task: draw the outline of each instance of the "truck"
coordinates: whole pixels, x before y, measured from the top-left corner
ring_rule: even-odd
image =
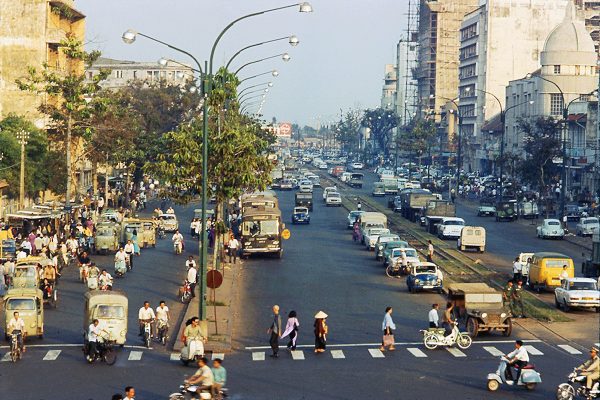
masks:
[[[381,180],[384,185],[385,190],[385,194],[394,194],[394,195],[398,193],[398,182],[397,178],[393,177],[385,176],[381,178]]]
[[[421,217],[422,210],[426,208],[427,204],[430,200],[435,200],[437,197],[427,190],[421,189],[409,189],[403,191],[401,194],[401,212],[403,217],[411,221],[416,222]]]
[[[345,167],[343,166],[335,166],[331,168],[331,175],[337,178],[339,178],[345,171]]]
[[[456,208],[454,203],[446,200],[439,200],[429,200],[425,208],[421,217],[421,225],[425,226],[428,233],[437,234],[437,229],[436,225],[445,217],[456,217]]]
[[[313,193],[311,192],[297,192],[295,195],[295,205],[298,207],[302,207],[300,206],[307,207],[311,212],[313,209]]]
[[[594,233],[592,240],[592,252],[591,257],[583,262],[582,267],[582,272],[585,277],[594,278],[598,278],[600,275],[600,233]]]
[[[355,173],[353,172],[350,177],[350,178],[347,183],[350,187],[358,188],[362,188],[363,184],[363,180],[364,174],[360,173]]]

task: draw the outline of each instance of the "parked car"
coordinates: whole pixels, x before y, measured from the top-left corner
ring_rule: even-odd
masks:
[[[477,215],[480,216],[494,216],[496,212],[495,204],[493,200],[489,199],[482,199],[478,208]]]
[[[429,262],[420,262],[411,265],[410,271],[406,281],[409,292],[414,293],[421,290],[433,290],[441,293],[443,289],[443,276],[436,265],[436,264]]]
[[[507,201],[498,201],[495,206],[495,211],[496,209],[495,216],[497,222],[504,221],[514,221],[518,219],[517,206],[516,200],[511,200]]]
[[[568,278],[562,282],[561,286],[555,289],[555,304],[557,308],[563,308],[565,312],[574,307],[595,309],[596,312],[600,312],[600,292],[598,288],[598,284],[596,280],[591,278]]]
[[[374,250],[377,241],[380,235],[386,234],[390,233],[389,229],[385,228],[370,228],[366,230],[363,238],[365,246],[367,250]]]
[[[563,239],[565,233],[560,221],[557,219],[544,219],[541,225],[537,226],[536,231],[537,237],[543,239],[556,238]]]
[[[400,264],[401,265],[403,253],[406,255],[407,263],[407,269],[401,272],[407,274],[409,271],[409,267],[414,264],[420,263],[419,253],[413,248],[409,247],[404,248],[394,248],[391,252],[388,261],[387,265],[396,265]]]
[[[306,207],[294,207],[292,215],[292,223],[295,224],[303,223],[308,224],[310,223],[310,218],[309,209]]]
[[[338,192],[329,192],[325,200],[326,206],[338,206],[338,207],[342,205],[342,201],[341,196]]]
[[[567,220],[579,220],[581,216],[579,206],[576,204],[567,204],[565,207],[565,215],[567,216]]]
[[[318,175],[312,174],[307,174],[306,173],[305,178],[311,181],[313,185],[313,187],[319,187],[321,186],[320,182],[320,178]]]
[[[336,192],[338,191],[337,187],[333,186],[334,187],[327,187],[324,189],[322,197],[325,202],[326,199],[328,194],[332,192]]]
[[[565,265],[568,278],[573,278],[575,275],[574,261],[568,256],[560,253],[550,252],[540,252],[534,253],[529,264],[529,285],[532,290],[541,291],[542,289],[547,290],[553,290],[561,285],[561,276]]]
[[[308,180],[304,180],[299,182],[299,191],[305,193],[312,193],[313,189],[313,185],[312,181]]]
[[[456,217],[444,217],[437,227],[438,235],[439,239],[444,239],[449,238],[458,239],[465,224],[464,219]]]
[[[393,241],[385,243],[382,250],[382,254],[383,266],[386,267],[389,263],[393,257],[393,249],[408,248],[409,246],[408,242],[400,240],[397,241]]]
[[[598,218],[594,217],[584,217],[586,218],[581,218],[576,226],[576,234],[579,236],[591,236],[595,233],[598,233],[600,229],[600,223]]]
[[[351,166],[353,170],[362,170],[364,168],[364,164],[361,162],[353,162]]]
[[[391,234],[380,235],[375,245],[374,252],[375,250],[375,259],[378,261],[382,259],[384,246],[386,242],[392,242],[399,241],[400,237],[396,234],[389,233]]]
[[[351,229],[354,225],[354,223],[358,217],[359,218],[364,212],[365,214],[365,211],[361,211],[355,210],[354,211],[350,211],[347,217],[347,228]]]

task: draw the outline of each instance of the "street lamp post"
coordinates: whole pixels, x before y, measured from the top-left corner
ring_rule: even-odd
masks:
[[[20,209],[24,208],[25,192],[25,146],[27,145],[30,134],[27,131],[21,130],[16,133],[17,139],[20,145],[21,154],[20,155],[20,179],[19,202],[19,207]]]
[[[288,62],[291,58],[288,53],[281,53],[275,55],[255,60],[244,64],[236,70],[234,74],[236,75],[244,68],[250,65],[271,59],[281,57],[283,61]]]
[[[256,43],[245,47],[241,49],[232,56],[227,63],[225,67],[227,70],[229,67],[233,61],[239,54],[248,49],[266,44],[287,39],[288,39],[289,44],[293,47],[297,46],[300,42],[296,35],[292,35],[288,37],[283,37],[271,40]]]
[[[244,79],[239,80],[238,86],[242,84],[244,82],[251,79],[269,74],[270,74],[274,77],[278,77],[279,76],[279,72],[276,70],[271,70],[273,71],[269,71],[258,74],[244,78]]]
[[[457,147],[456,170],[456,196],[458,192],[460,178],[460,174],[462,162],[462,126],[463,121],[459,106],[456,102],[456,99],[451,99],[439,96],[442,99],[451,102],[455,106],[456,110],[450,110],[450,113],[455,112],[457,116],[458,120],[458,129],[457,136],[458,140]],[[435,95],[431,94],[429,98],[435,98]]]

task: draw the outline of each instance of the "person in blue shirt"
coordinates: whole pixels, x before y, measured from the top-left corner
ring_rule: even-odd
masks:
[[[389,350],[391,351],[395,350],[394,343],[394,331],[396,327],[391,316],[392,312],[393,312],[392,307],[387,306],[385,312],[384,319],[382,325],[383,335],[384,339],[383,339],[381,347],[380,346],[380,351],[385,351],[386,346],[389,346]]]
[[[213,367],[212,369],[214,382],[212,388],[212,394],[216,399],[221,398],[219,393],[221,389],[225,386],[226,382],[226,369],[222,365],[222,360],[216,357],[213,361]]]

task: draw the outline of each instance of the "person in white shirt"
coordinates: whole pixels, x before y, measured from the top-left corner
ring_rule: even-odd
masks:
[[[25,252],[23,248],[22,247],[18,253],[17,253],[16,257],[17,261],[27,257],[27,255],[26,250]]]
[[[186,278],[190,286],[192,297],[195,297],[195,288],[197,280],[197,270],[195,262],[192,258],[192,264],[188,268]]]
[[[20,318],[19,314],[16,310],[13,314],[13,318],[8,323],[6,331],[12,334],[17,334],[18,345],[19,345],[22,351],[25,351],[25,348],[23,344],[26,336],[25,324],[24,319]]]
[[[128,240],[124,247],[124,251],[127,256],[127,259],[126,259],[129,263],[129,270],[133,269],[133,257],[135,250],[132,240]]]
[[[113,279],[111,275],[104,268],[98,278],[98,282],[100,290],[112,290]]]
[[[229,262],[235,264],[237,259],[239,248],[239,242],[233,235],[230,240],[228,245],[229,251]]]
[[[439,304],[436,303],[432,305],[432,309],[430,310],[428,315],[429,325],[430,328],[438,328],[439,326],[439,313],[438,315]]]
[[[186,269],[190,269],[188,268],[192,267],[196,268],[196,263],[194,259],[193,260],[193,256],[189,256],[185,263]]]
[[[193,385],[199,385],[199,390],[210,390],[214,383],[214,379],[212,371],[208,365],[208,360],[203,356],[198,362],[199,369],[196,372],[190,379],[186,380],[186,383]]]
[[[561,282],[569,278],[569,273],[567,269],[567,265],[563,265],[563,268],[561,272],[560,277]]]
[[[172,241],[175,247],[178,246],[182,247],[181,248],[182,251],[183,249],[183,237],[181,233],[177,230],[176,230],[172,238]]]
[[[515,283],[522,279],[522,265],[520,261],[519,257],[516,257],[513,263],[513,280]]]
[[[166,214],[175,214],[175,213],[172,207],[169,207],[166,212]]]
[[[169,320],[170,318],[169,309],[166,305],[164,300],[159,301],[159,307],[156,308],[156,317],[158,337],[157,339],[161,341],[161,336],[160,331],[163,326],[164,328],[164,333],[162,334],[166,339],[169,326]]]
[[[145,301],[143,307],[139,309],[138,315],[138,319],[140,328],[139,336],[143,336],[145,323],[150,321],[151,325],[150,327],[151,331],[152,336],[152,323],[156,318],[156,316],[148,301]]]
[[[98,319],[94,319],[92,323],[89,326],[88,331],[88,335],[89,351],[88,355],[91,359],[97,351],[97,347],[98,339],[102,332],[108,333],[100,323]]]
[[[523,341],[517,340],[515,343],[515,350],[508,354],[504,356],[508,363],[506,372],[507,378],[507,384],[513,384],[512,366],[517,366],[517,373],[516,380],[518,381],[521,371],[522,367],[526,366],[529,362],[529,357],[528,353],[526,349],[523,345]]]
[[[31,255],[32,253],[32,247],[31,243],[27,240],[24,240],[21,244],[21,249],[26,252],[27,255]]]

